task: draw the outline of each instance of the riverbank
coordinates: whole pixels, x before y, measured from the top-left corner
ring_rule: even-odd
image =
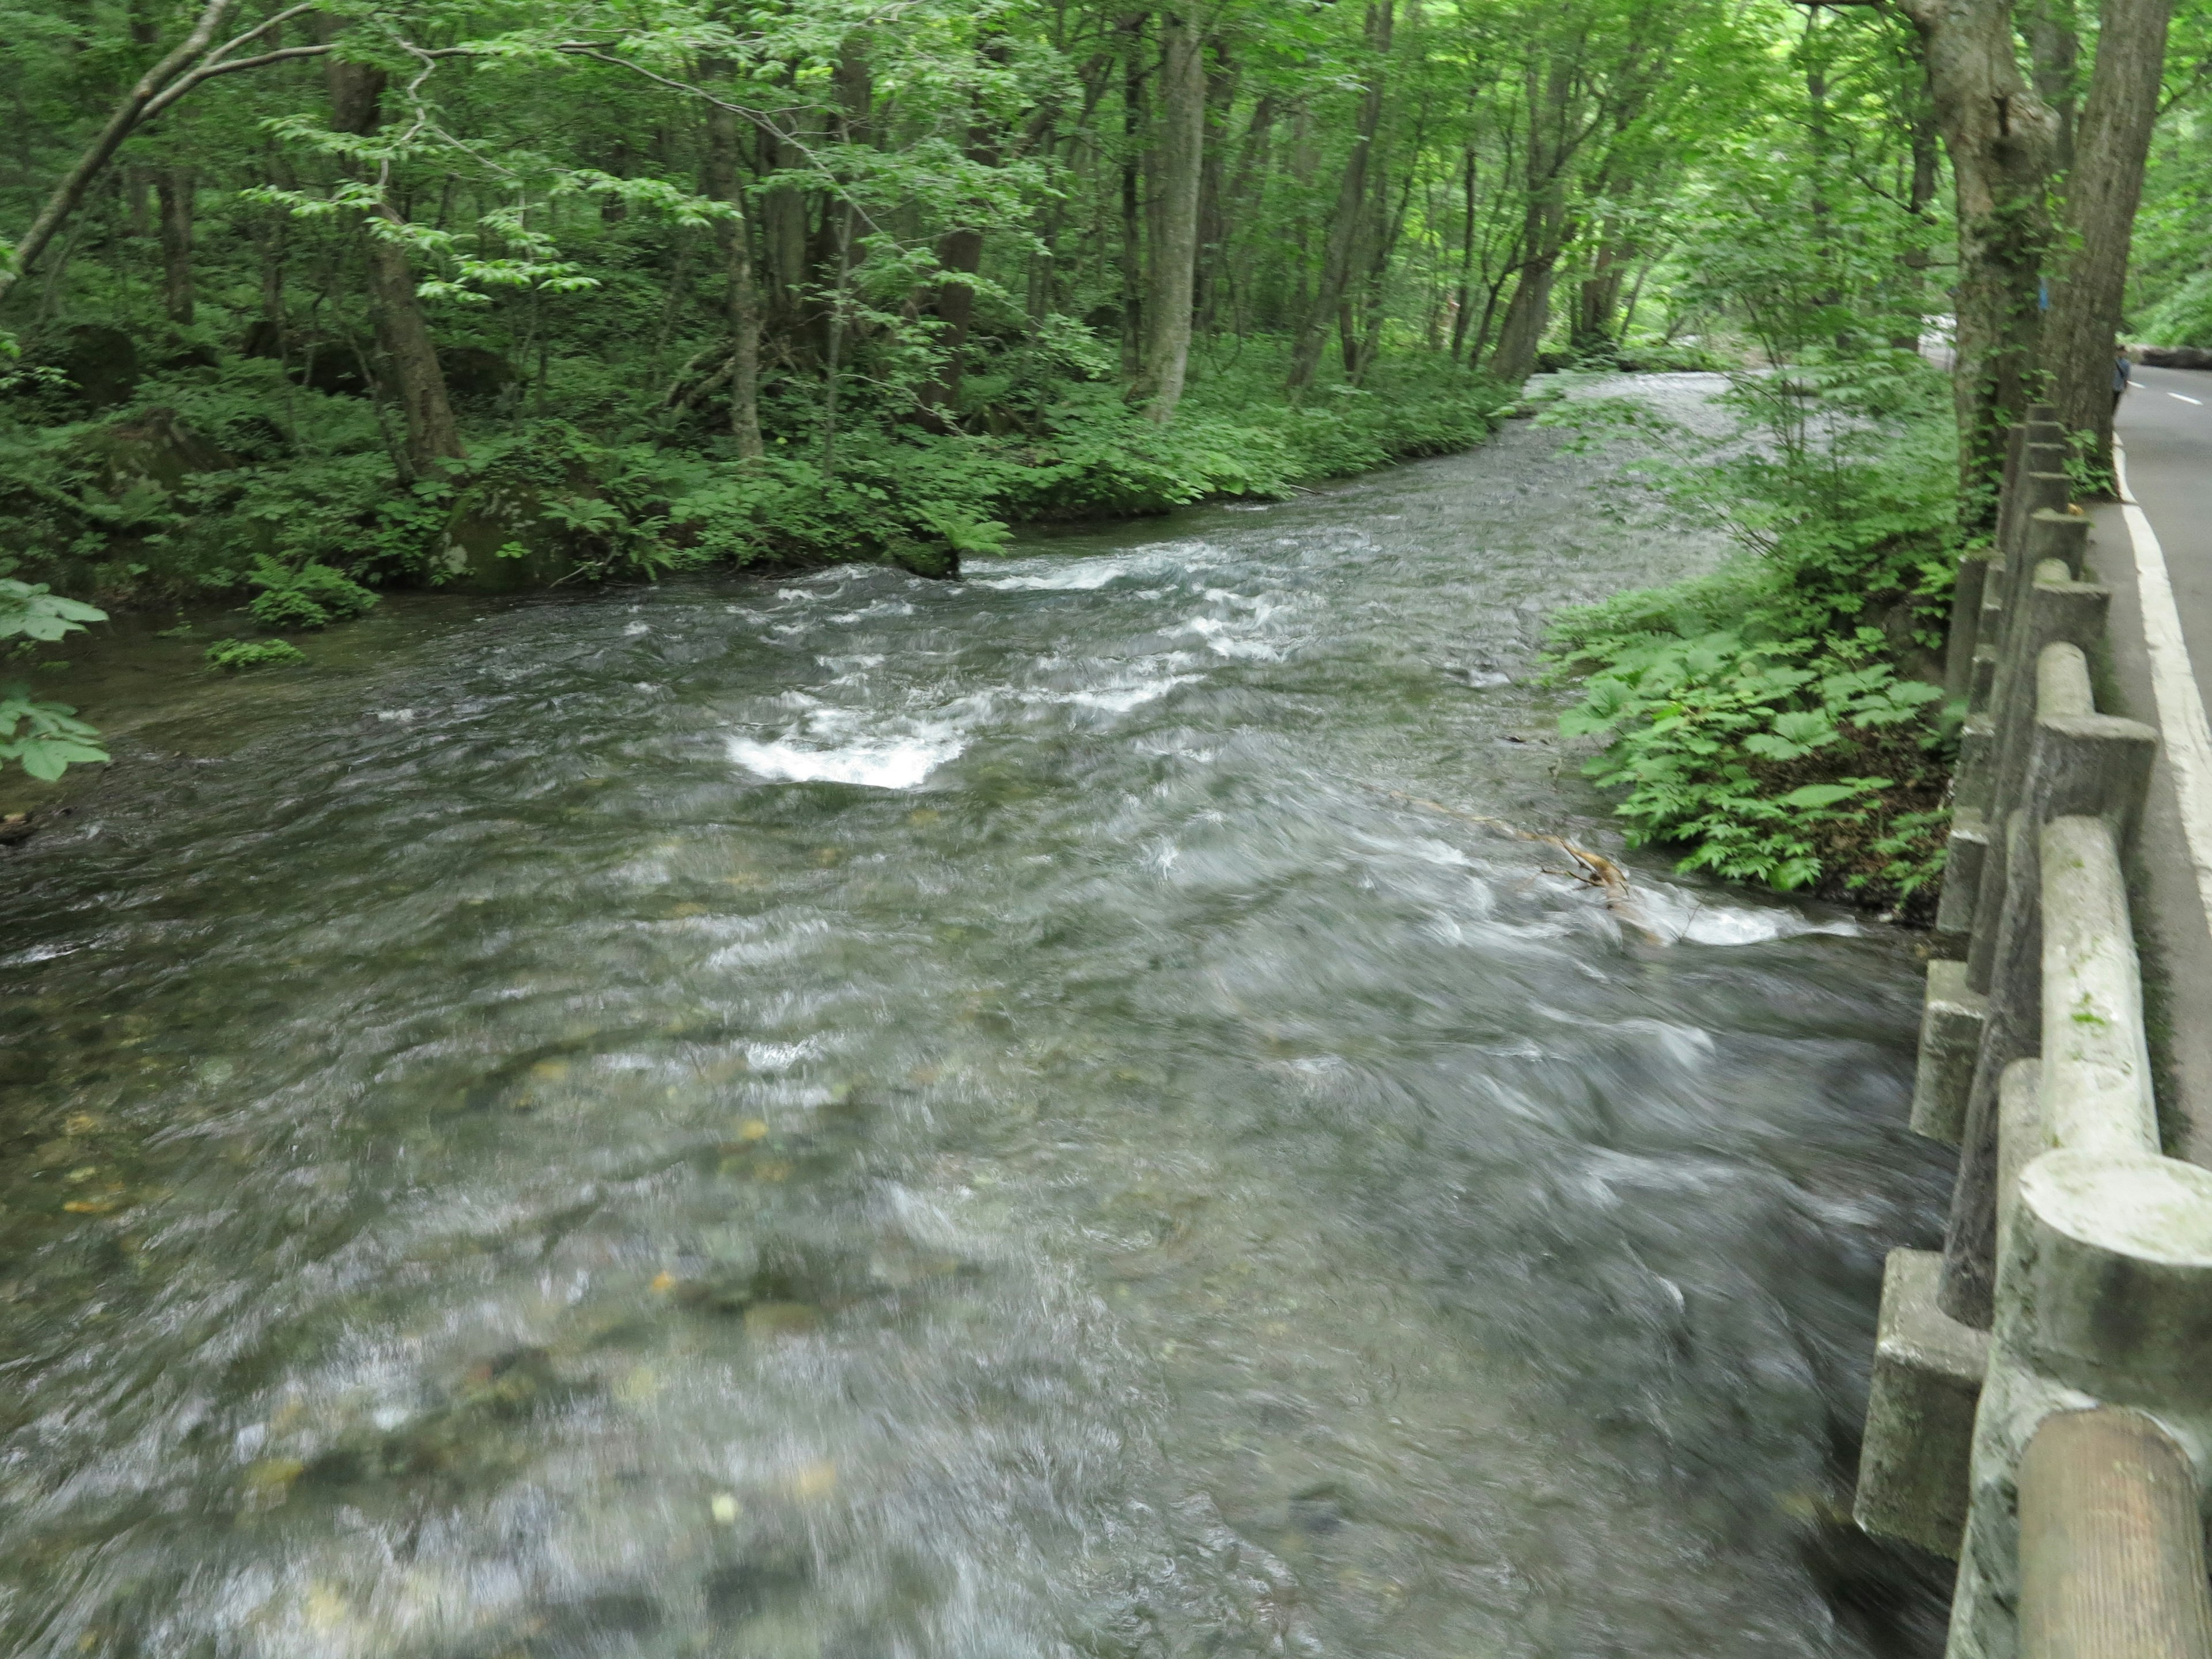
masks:
[[[533,416],[469,425],[467,458],[410,480],[366,399],[291,386],[272,364],[238,359],[182,366],[133,383],[126,403],[94,420],[21,407],[0,434],[0,507],[19,527],[6,573],[117,609],[161,609],[295,584],[301,571],[329,570],[376,588],[512,592],[708,568],[878,562],[936,577],[1005,546],[1012,524],[1151,515],[1206,498],[1273,499],[1403,459],[1466,449],[1494,432],[1511,394],[1430,354],[1383,359],[1357,385],[1325,382],[1293,404],[1282,394],[1280,343],[1263,343],[1197,369],[1175,420],[1157,426],[1103,381],[1070,379],[1028,415],[950,428],[870,415],[830,440],[796,422],[755,462],[738,464],[723,436],[694,424],[657,429],[641,410],[591,419]],[[270,632],[301,632],[280,613]]]
[[[1911,352],[1868,350],[1846,359],[1708,377],[1705,409],[1663,408],[1640,396],[1571,398],[1549,417],[1619,459],[1623,489],[1642,489],[1731,544],[1735,557],[1686,581],[1632,591],[1562,613],[1553,634],[1553,672],[1582,691],[1562,730],[1601,742],[1589,775],[1614,792],[1632,842],[1675,849],[1684,868],[1853,903],[1924,926],[1938,903],[1949,821],[1948,787],[1962,709],[1946,703],[1942,652],[1957,561],[1955,443],[1945,376]]]

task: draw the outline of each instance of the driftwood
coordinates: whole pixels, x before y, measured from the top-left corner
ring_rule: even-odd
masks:
[[[1510,838],[1544,844],[1561,851],[1575,862],[1576,868],[1549,872],[1602,891],[1608,907],[1650,939],[1659,938],[1641,915],[1626,873],[1609,857],[1553,835],[1526,830],[1496,817],[1474,814],[1400,791],[1366,786],[1386,797],[1489,829]]]

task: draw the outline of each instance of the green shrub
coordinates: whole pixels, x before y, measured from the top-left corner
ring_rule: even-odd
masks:
[[[378,595],[328,566],[311,562],[294,571],[264,557],[248,580],[263,590],[246,606],[249,613],[268,628],[287,630],[314,630],[361,615],[378,603]]]
[[[1562,732],[1607,740],[1585,772],[1621,794],[1615,806],[1632,843],[1683,847],[1680,866],[1788,890],[1809,889],[1924,912],[1934,900],[1946,838],[1945,793],[1956,724],[1939,688],[1899,673],[1899,653],[1940,647],[1951,578],[1952,452],[1936,376],[1923,365],[1882,354],[1850,361],[1818,356],[1784,373],[1737,375],[1722,402],[1738,419],[1726,436],[1701,438],[1631,402],[1573,401],[1550,419],[1594,433],[1633,432],[1647,447],[1632,466],[1680,511],[1725,528],[1745,550],[1711,575],[1565,612],[1554,626],[1553,672],[1583,680],[1582,703],[1561,718]],[[1875,617],[1910,623],[1904,641],[1870,623]]]
[[[32,776],[46,781],[58,778],[69,764],[106,761],[109,754],[97,744],[97,730],[76,718],[74,706],[33,699],[27,687],[16,684],[0,687],[0,762],[13,760]],[[46,586],[0,577],[0,639],[21,638],[51,643],[82,629],[86,623],[106,620],[106,613],[92,606],[52,593]]]
[[[1896,677],[1881,630],[1865,627],[1849,636],[1753,640],[1746,627],[1694,634],[1577,635],[1568,623],[1576,659],[1605,664],[1585,684],[1582,704],[1561,718],[1563,734],[1605,736],[1608,745],[1585,769],[1601,786],[1625,792],[1615,808],[1633,842],[1686,845],[1680,866],[1791,891],[1828,877],[1850,892],[1871,889],[1899,902],[1910,900],[1936,874],[1947,771],[1943,727],[1928,717],[1943,696],[1939,687]]]
[[[229,640],[210,646],[204,657],[210,669],[236,672],[306,662],[307,657],[295,647],[285,641]]]

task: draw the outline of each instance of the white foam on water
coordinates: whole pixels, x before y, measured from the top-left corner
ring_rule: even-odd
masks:
[[[1717,945],[1752,945],[1811,934],[1856,937],[1865,932],[1858,923],[1847,919],[1817,921],[1784,903],[1752,907],[1717,901],[1712,896],[1642,880],[1634,883],[1632,902],[1644,924],[1662,940]]]
[[[790,1043],[754,1042],[744,1045],[744,1051],[749,1066],[755,1071],[785,1071],[802,1060],[819,1054],[822,1046],[818,1040],[810,1038]]]
[[[1177,686],[1198,682],[1201,676],[1186,674],[1171,676],[1133,686],[1107,690],[1080,690],[1052,700],[1113,713],[1124,713],[1163,696]]]
[[[1123,558],[1072,561],[1066,568],[1043,574],[1019,574],[994,578],[970,578],[969,586],[1005,591],[1091,591],[1099,589],[1128,572],[1128,561]]]
[[[1233,625],[1213,617],[1198,617],[1171,631],[1194,633],[1200,636],[1212,653],[1228,658],[1279,661],[1285,655],[1285,647],[1241,636],[1232,630]]]
[[[1123,576],[1176,577],[1222,562],[1224,551],[1202,540],[1146,548],[1125,553],[1084,557],[1047,556],[1013,561],[1012,569],[1003,575],[967,577],[966,586],[1008,591],[1085,592],[1098,590]]]
[[[915,788],[938,767],[960,754],[967,744],[963,732],[952,720],[894,717],[872,727],[867,712],[821,706],[804,694],[792,694],[781,700],[806,709],[798,728],[770,741],[736,736],[726,740],[730,760],[763,778],[781,781],[825,781],[893,790]]]

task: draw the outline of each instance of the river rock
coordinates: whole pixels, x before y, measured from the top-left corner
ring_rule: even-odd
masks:
[[[544,515],[542,489],[536,483],[491,477],[465,489],[448,518],[439,565],[447,585],[470,592],[507,592],[545,586],[576,568],[563,529]]]
[[[905,536],[893,535],[885,544],[885,557],[889,562],[914,574],[936,580],[956,580],[960,574],[961,563],[959,553],[947,543],[938,540],[922,540]]]
[[[133,337],[118,328],[82,323],[69,329],[54,364],[67,375],[82,402],[95,412],[126,403],[135,391],[143,369]]]
[[[145,410],[131,419],[100,426],[76,439],[71,446],[76,457],[91,465],[101,489],[118,497],[136,485],[149,484],[165,492],[173,491],[192,473],[234,469],[237,459],[183,422],[172,409],[158,408]]]

